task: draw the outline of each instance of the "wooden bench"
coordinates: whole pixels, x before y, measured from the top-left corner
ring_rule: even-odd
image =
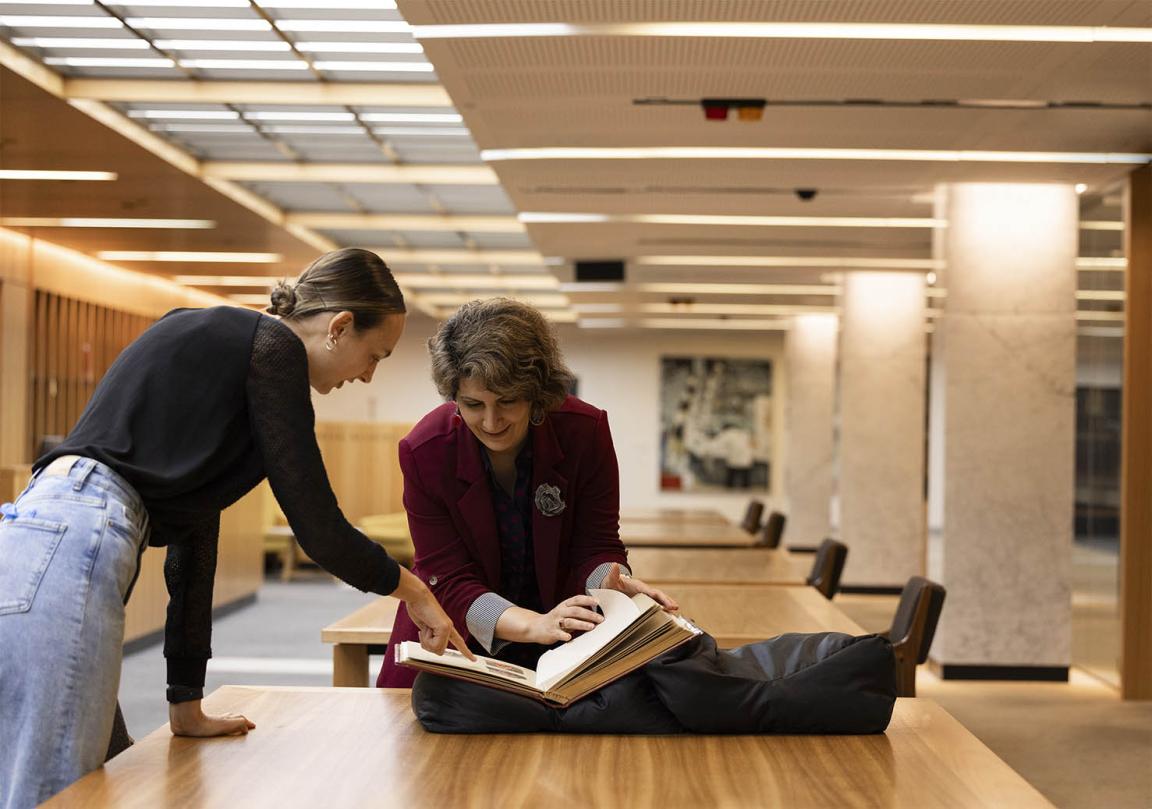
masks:
[[[263,808],[396,806],[408,809],[455,807],[517,809],[524,807],[769,807],[865,806],[910,809],[969,807],[1051,808],[1049,802],[937,704],[924,699],[899,699],[887,733],[862,736],[785,736],[443,735],[424,732],[412,714],[408,690],[224,686],[205,699],[205,711],[242,713],[258,726],[246,736],[199,740],[173,737],[164,726],[48,802],[49,807],[149,809],[160,806],[194,805],[203,809]]]

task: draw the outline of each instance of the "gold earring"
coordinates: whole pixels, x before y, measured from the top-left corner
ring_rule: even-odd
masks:
[[[334,351],[337,345],[336,340],[330,333],[325,342],[325,347],[330,351]]]

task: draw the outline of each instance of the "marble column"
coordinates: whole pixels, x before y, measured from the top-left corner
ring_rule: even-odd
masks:
[[[960,184],[939,188],[937,216],[950,223],[937,242],[945,267],[939,281],[946,290],[932,340],[928,573],[949,590],[931,656],[946,677],[1004,676],[1062,680],[1070,661],[1070,563],[1073,526],[1076,334],[1075,307],[1078,206],[1073,187],[1062,185]]]
[[[834,462],[833,429],[836,349],[838,320],[835,315],[815,315],[795,316],[787,334],[785,359],[788,381],[785,408],[785,457],[787,461],[784,484],[787,519],[785,545],[814,546],[830,533],[830,511],[834,487]]]
[[[839,513],[839,537],[850,549],[841,583],[848,587],[898,588],[911,576],[923,572],[925,527],[924,492],[925,354],[925,279],[920,273],[854,272],[845,274],[839,347],[839,440],[837,464]]]

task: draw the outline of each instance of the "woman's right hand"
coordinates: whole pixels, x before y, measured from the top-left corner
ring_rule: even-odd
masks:
[[[476,659],[446,613],[426,585],[408,569],[401,568],[400,584],[392,594],[405,602],[408,614],[418,629],[422,648],[437,654],[442,654],[450,643],[470,660]]]
[[[543,645],[551,645],[559,641],[566,642],[572,639],[572,632],[589,631],[604,620],[604,616],[594,610],[599,606],[595,599],[587,595],[577,595],[563,601],[546,614],[534,614],[535,618],[528,622],[526,641]]]

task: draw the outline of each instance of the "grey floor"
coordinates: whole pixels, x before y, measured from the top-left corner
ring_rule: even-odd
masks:
[[[1069,684],[941,682],[922,670],[919,681],[920,695],[937,700],[988,746],[1057,805],[1066,809],[1152,809],[1152,703],[1123,703],[1107,683],[1077,671]],[[224,684],[330,685],[330,648],[320,642],[320,629],[372,599],[320,575],[289,584],[268,580],[255,604],[215,622],[214,655],[207,681],[208,692]],[[126,720],[133,735],[142,736],[167,723],[163,656],[159,645],[125,657],[120,694]],[[895,597],[837,596],[836,602],[868,631],[884,630],[895,608]],[[373,674],[379,667],[379,657],[369,665]]]

